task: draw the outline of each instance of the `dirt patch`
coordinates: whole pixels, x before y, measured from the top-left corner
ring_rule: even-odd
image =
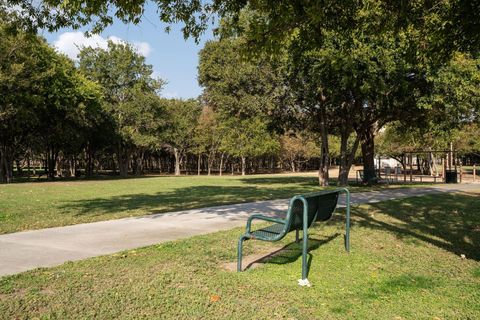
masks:
[[[283,255],[287,252],[293,250],[287,246],[277,246],[275,247],[271,247],[268,251],[264,251],[260,253],[256,254],[248,255],[244,255],[242,259],[242,271],[250,269],[254,269],[262,266],[266,263],[273,259],[274,257]],[[234,272],[238,271],[237,270],[237,261],[232,262],[224,263],[221,267],[227,271]]]

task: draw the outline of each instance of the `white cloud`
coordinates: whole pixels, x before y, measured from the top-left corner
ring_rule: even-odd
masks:
[[[122,39],[115,36],[111,36],[107,38],[103,38],[102,36],[96,34],[89,37],[87,37],[81,32],[66,32],[61,34],[54,43],[54,46],[61,52],[65,54],[73,60],[77,60],[77,56],[80,50],[80,48],[84,47],[101,48],[106,49],[107,47],[108,39],[116,43],[127,43]],[[131,45],[136,49],[138,53],[146,57],[152,52],[150,45],[146,42],[132,42]]]

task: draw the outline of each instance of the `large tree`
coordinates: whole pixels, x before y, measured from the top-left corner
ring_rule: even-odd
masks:
[[[131,159],[134,155],[137,164],[142,163],[144,148],[152,144],[157,133],[158,125],[162,122],[156,118],[162,114],[160,102],[155,95],[162,87],[165,81],[152,77],[152,66],[147,64],[144,57],[137,52],[132,46],[126,43],[115,43],[109,40],[107,49],[86,47],[81,50],[79,56],[79,68],[89,78],[98,82],[102,86],[105,103],[104,104],[105,111],[109,114],[115,126],[117,136],[115,140],[117,159],[121,176],[127,176]],[[138,174],[141,166],[136,165],[134,169]]]
[[[42,101],[41,92],[42,88],[41,81],[48,76],[48,59],[54,55],[40,38],[22,33],[13,33],[9,31],[8,26],[1,24],[0,29],[0,36],[2,40],[0,44],[0,182],[10,182],[13,177],[13,160],[14,150],[32,129],[36,125],[37,117]]]
[[[197,127],[198,121],[201,111],[201,105],[197,100],[191,99],[186,100],[176,99],[171,99],[169,100],[164,100],[168,116],[168,120],[167,128],[163,136],[164,137],[165,145],[174,154],[175,164],[174,171],[175,175],[181,175],[181,165],[188,151],[194,147],[195,143],[195,131]]]
[[[60,152],[68,153],[82,143],[86,129],[92,127],[100,109],[100,88],[77,72],[73,62],[64,56],[60,55],[47,45],[45,41],[39,37],[16,31],[5,25],[0,25],[0,32],[2,40],[0,47],[0,97],[0,182],[10,182],[13,176],[12,170],[15,151],[36,149],[46,153],[48,174],[51,179],[55,174],[55,169]]]
[[[195,131],[194,141],[196,146],[196,150],[200,160],[201,154],[205,155],[207,159],[207,172],[209,176],[211,173],[212,165],[220,149],[224,128],[221,123],[217,114],[213,109],[207,105],[202,108]],[[221,154],[220,172],[221,175],[222,170],[224,154]],[[200,168],[200,161],[198,163],[198,168]]]

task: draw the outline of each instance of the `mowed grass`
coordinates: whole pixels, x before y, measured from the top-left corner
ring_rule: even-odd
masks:
[[[210,176],[152,177],[87,181],[72,181],[21,183],[0,186],[0,234],[32,229],[67,225],[104,220],[210,206],[280,198],[288,198],[295,194],[320,190],[315,174],[303,175],[263,175],[243,177],[233,176]],[[356,190],[363,187],[352,188]]]
[[[310,251],[312,259],[308,278],[314,285],[310,288],[297,286],[301,271],[301,246],[294,243],[292,234],[274,246],[258,241],[246,241],[245,250],[246,255],[273,251],[279,246],[285,246],[281,252],[257,268],[241,273],[226,271],[223,266],[236,260],[236,242],[243,229],[237,229],[216,233],[62,265],[54,268],[37,270],[0,279],[0,319],[135,319],[139,318],[190,319],[480,319],[480,194],[470,194],[430,195],[361,206],[353,208],[352,251],[348,255],[343,249],[343,214],[341,210],[329,223],[317,225],[311,232]]]

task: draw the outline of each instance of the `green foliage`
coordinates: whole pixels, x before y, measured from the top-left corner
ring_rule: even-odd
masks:
[[[387,127],[380,137],[378,152],[385,155],[399,155],[405,152],[419,150],[436,150],[448,149],[450,142],[454,142],[454,146],[462,153],[474,152],[478,149],[475,142],[477,135],[480,100],[480,65],[478,60],[463,54],[456,54],[450,62],[436,72],[429,75],[427,79],[427,91],[418,100],[419,109],[424,110],[413,123],[406,118]]]
[[[319,147],[315,138],[310,134],[306,132],[300,133],[288,132],[280,137],[280,146],[279,155],[281,159],[289,165],[291,169],[295,172],[297,165],[302,162],[307,161],[312,158],[315,158],[319,156]]]
[[[126,140],[132,141],[137,147],[151,149],[160,149],[162,142],[162,136],[167,125],[168,114],[163,102],[158,95],[153,92],[145,92],[138,88],[133,88],[130,101],[122,103],[119,108],[124,119],[123,126],[120,130],[121,136]]]
[[[284,93],[281,84],[282,78],[272,64],[267,59],[247,59],[239,52],[244,44],[240,38],[208,42],[205,47],[200,53],[199,76],[199,82],[204,88],[203,99],[212,108],[216,115],[221,128],[222,136],[220,150],[236,157],[242,158],[242,168],[247,157],[256,157],[275,154],[279,149],[278,139],[270,128],[278,126],[276,115],[279,113],[278,103]]]
[[[221,149],[236,157],[255,157],[264,155],[275,154],[279,149],[279,144],[277,139],[268,131],[266,123],[261,118],[257,117],[239,121],[233,118],[229,119],[225,121],[224,137],[222,141]]]
[[[429,95],[425,95],[420,99],[419,104],[423,109],[429,110],[426,121],[430,123],[432,130],[439,131],[448,132],[463,125],[480,119],[480,58],[475,59],[467,55],[458,53],[450,61],[436,72],[429,75],[428,80],[430,87]]]
[[[338,32],[347,32],[361,25],[367,25],[370,33],[410,31],[415,42],[421,43],[422,55],[426,54],[434,58],[445,57],[455,50],[477,52],[480,47],[480,25],[478,17],[480,6],[478,1],[457,0],[445,1],[435,1],[419,0],[404,2],[393,0],[344,1],[340,2],[334,0],[322,1],[283,2],[279,3],[271,0],[251,1],[230,0],[226,1],[216,0],[203,2],[196,0],[155,0],[160,21],[167,24],[166,32],[171,24],[181,22],[184,36],[197,38],[218,18],[228,18],[230,25],[236,32],[248,34],[251,43],[258,44],[274,49],[282,48],[293,36],[309,38],[318,43],[322,35],[320,30],[326,29]],[[34,2],[27,0],[7,0],[0,3],[0,11],[9,12],[8,19],[25,28],[32,29],[45,28],[53,31],[63,27],[79,28],[86,25],[94,32],[101,31],[113,23],[114,17],[125,23],[139,23],[142,19],[147,2],[143,0],[132,1],[122,0],[117,1],[49,0]],[[247,8],[252,11],[250,18],[252,22],[247,28],[241,21],[242,12]],[[21,14],[11,14],[14,5]]]
[[[121,43],[116,44],[109,40],[107,49],[86,47],[81,50],[79,56],[79,68],[88,78],[98,82],[103,89],[104,103],[103,108],[110,117],[115,126],[118,137],[123,144],[132,144],[140,148],[157,147],[161,144],[158,140],[160,132],[165,125],[166,112],[157,94],[164,84],[164,80],[152,78],[152,66],[145,63],[145,58],[136,52],[132,45]]]
[[[376,151],[379,155],[397,158],[401,156],[406,152],[411,152],[423,150],[444,150],[448,149],[449,136],[445,135],[438,135],[431,131],[416,127],[403,125],[399,122],[396,122],[389,125],[383,130],[380,133],[377,138]]]
[[[452,136],[453,144],[456,151],[463,155],[466,154],[473,154],[480,155],[480,127],[478,123],[471,123],[473,124],[468,124],[456,130]]]
[[[99,86],[79,74],[72,61],[64,56],[58,54],[39,37],[12,30],[7,26],[1,24],[0,33],[3,40],[0,49],[1,62],[0,73],[1,90],[0,111],[0,143],[1,149],[0,156],[0,181],[11,181],[11,170],[14,153],[13,149],[19,150],[24,149],[28,145],[46,150],[50,157],[57,158],[60,148],[67,152],[85,143],[85,132],[98,124],[101,113],[100,103],[101,99],[101,91]]]
[[[162,101],[166,106],[168,126],[166,132],[164,133],[165,141],[170,147],[178,149],[180,153],[184,153],[194,146],[194,141],[195,131],[201,111],[201,106],[197,100],[191,99],[187,100],[171,99]]]
[[[225,39],[218,41],[208,41],[200,53],[198,81],[204,89],[204,100],[218,112],[226,116],[233,116],[243,119],[250,117],[254,117],[259,113],[271,115],[278,111],[278,99],[282,95],[281,86],[282,79],[271,64],[265,59],[246,58],[241,53],[241,48],[245,45],[242,39]]]
[[[211,162],[218,152],[221,144],[224,129],[218,118],[219,118],[212,107],[204,106],[198,120],[193,140],[195,145],[194,152],[197,154],[207,154],[209,162],[209,168]]]

